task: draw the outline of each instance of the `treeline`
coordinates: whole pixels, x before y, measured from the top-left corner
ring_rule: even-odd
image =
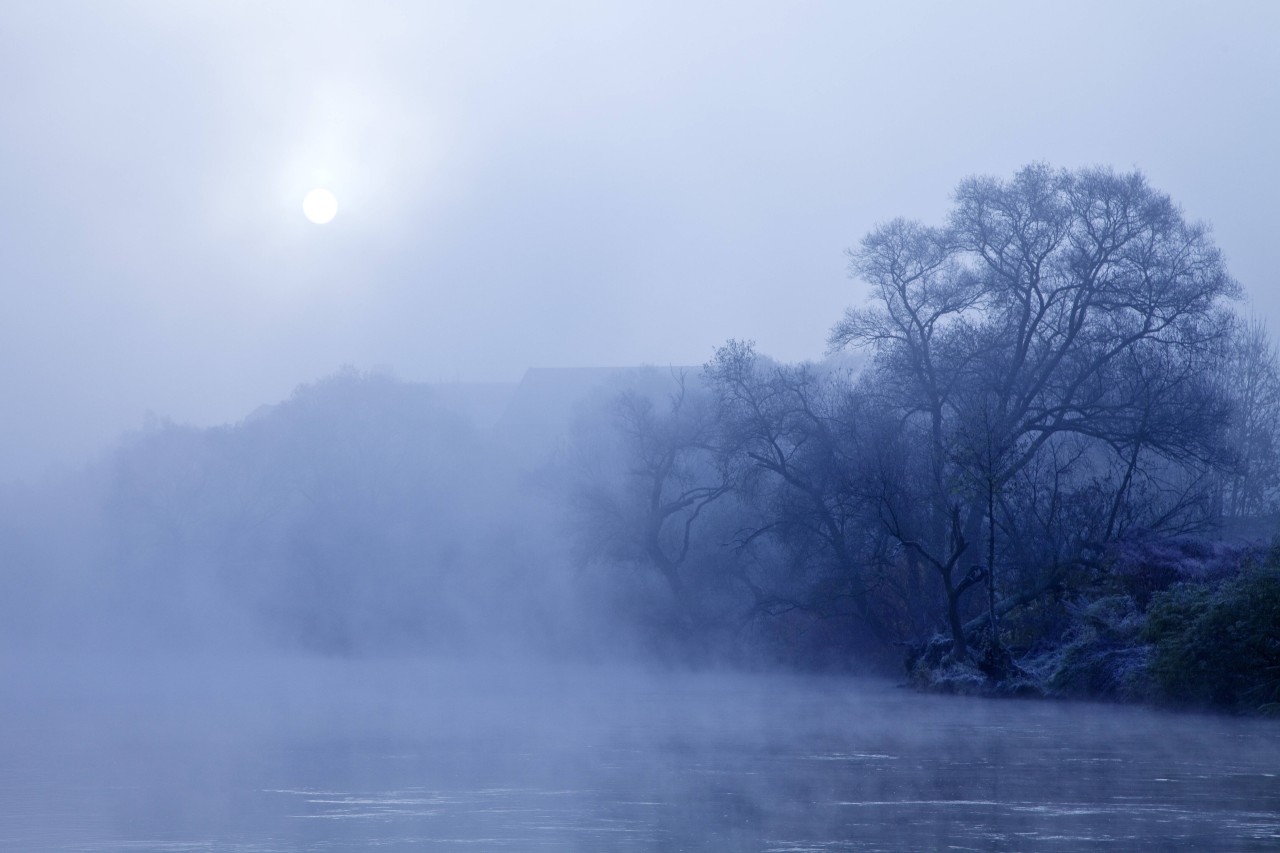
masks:
[[[1232,307],[1240,291],[1204,226],[1191,221],[1139,174],[1098,169],[1060,171],[1036,164],[1005,180],[973,178],[958,186],[949,220],[939,227],[898,219],[874,229],[850,254],[851,273],[870,287],[870,301],[835,323],[822,364],[772,363],[748,343],[729,341],[703,369],[638,381],[583,418],[574,491],[583,557],[610,566],[630,566],[639,589],[645,572],[666,593],[665,626],[697,643],[754,642],[764,654],[802,663],[882,661],[911,646],[915,678],[959,687],[966,679],[1010,689],[1034,689],[1055,673],[1032,673],[1034,660],[1083,636],[1092,604],[1119,596],[1141,623],[1154,596],[1181,583],[1199,583],[1191,557],[1140,589],[1128,589],[1122,574],[1142,574],[1146,552],[1210,548],[1210,540],[1264,538],[1272,534],[1280,489],[1280,383],[1276,354],[1261,322],[1242,320]],[[1274,626],[1265,659],[1275,679],[1280,659]],[[611,447],[602,449],[601,418],[612,422]],[[1238,569],[1248,549],[1236,548],[1226,560]]]

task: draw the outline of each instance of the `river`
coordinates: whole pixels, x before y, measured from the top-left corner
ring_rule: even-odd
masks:
[[[1100,705],[923,696],[884,682],[861,678],[653,672],[602,666],[468,665],[404,661],[360,662],[154,659],[142,662],[18,660],[4,662],[0,729],[0,849],[7,851],[90,851],[282,853],[286,851],[805,851],[1239,851],[1280,849],[1280,723]]]

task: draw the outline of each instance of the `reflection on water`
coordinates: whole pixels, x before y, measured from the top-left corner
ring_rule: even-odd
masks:
[[[1280,850],[1280,726],[1268,721],[1220,719],[1102,706],[924,697],[879,683],[834,678],[704,675],[650,677],[593,670],[486,669],[483,681],[466,669],[404,663],[342,664],[297,661],[269,666],[154,662],[143,668],[7,664],[0,745],[0,849],[16,851],[227,851],[458,850],[657,851],[1086,850]]]

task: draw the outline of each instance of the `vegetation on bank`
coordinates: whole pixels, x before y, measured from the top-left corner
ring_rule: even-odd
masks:
[[[981,629],[973,641],[983,652],[976,660],[957,662],[946,639],[913,649],[907,660],[909,681],[922,689],[983,695],[1096,699],[1268,715],[1280,715],[1280,547],[1229,547],[1206,538],[1182,537],[1128,545],[1109,565],[1110,572],[1061,607],[1066,619],[1032,649],[1007,650],[996,666],[990,660],[989,634]]]

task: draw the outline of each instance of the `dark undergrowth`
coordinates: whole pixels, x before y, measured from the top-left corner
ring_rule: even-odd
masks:
[[[1225,552],[1202,540],[1184,540],[1180,543],[1159,542],[1115,556],[1105,580],[1074,600],[1058,602],[1063,626],[1051,640],[1022,652],[1011,651],[1003,633],[1001,643],[993,644],[985,627],[971,639],[970,655],[963,661],[951,654],[951,641],[940,637],[912,649],[907,658],[908,683],[921,689],[952,693],[1117,701],[1240,714],[1280,716],[1280,543],[1268,549],[1239,548]],[[1170,554],[1189,556],[1213,551],[1215,559],[1171,559]]]

